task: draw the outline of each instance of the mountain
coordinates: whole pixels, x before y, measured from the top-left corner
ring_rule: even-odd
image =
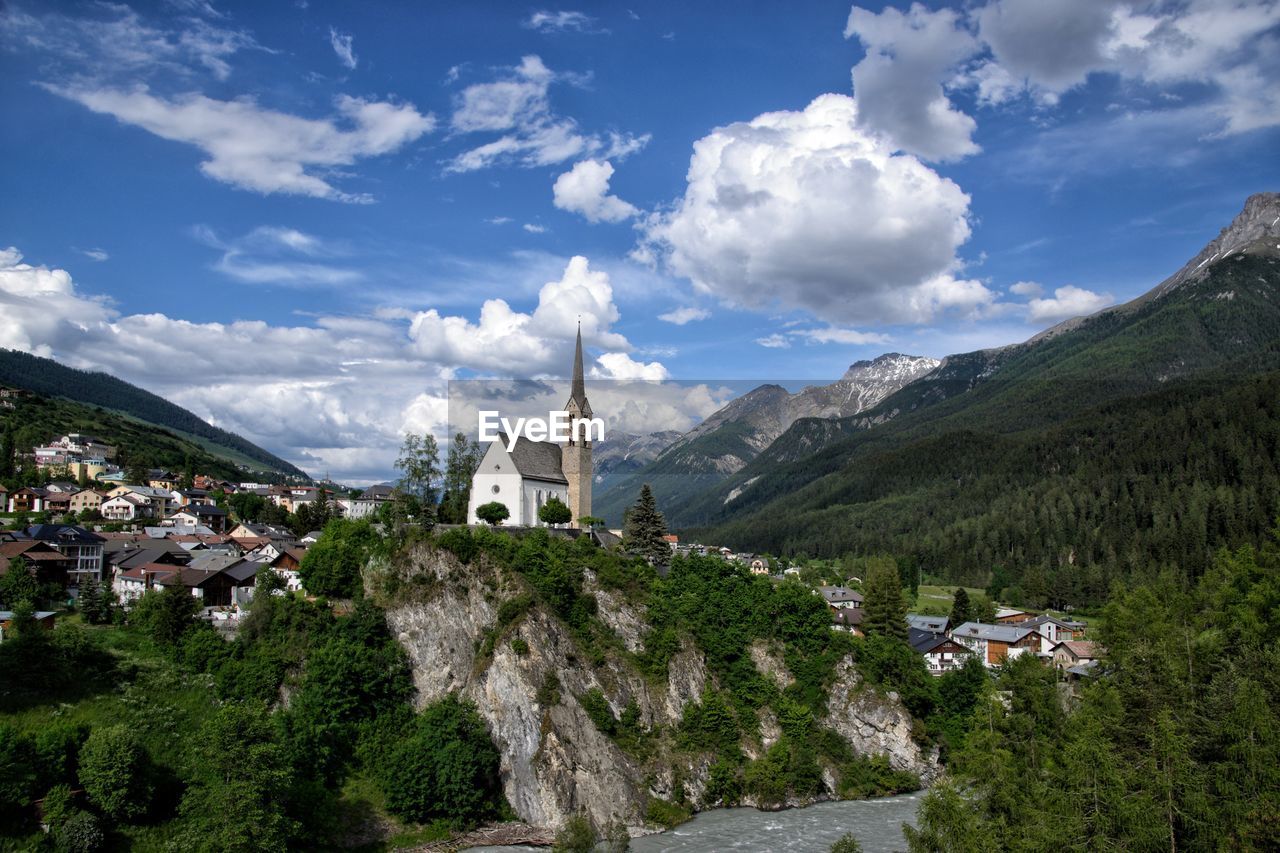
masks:
[[[0,385],[24,389],[45,397],[54,397],[118,413],[172,433],[176,437],[197,447],[202,452],[242,466],[306,479],[308,475],[294,465],[235,434],[211,425],[194,414],[152,393],[105,373],[84,371],[67,367],[49,359],[14,350],[0,349]],[[105,432],[90,425],[84,432]],[[54,436],[41,436],[40,441],[48,440]]]
[[[738,472],[801,418],[827,418],[854,415],[873,406],[922,375],[938,367],[938,360],[890,352],[871,361],[860,361],[850,366],[840,380],[827,385],[808,386],[793,394],[777,384],[765,384],[735,398],[696,427],[671,442],[652,461],[613,481],[612,486],[597,493],[592,511],[612,522],[619,522],[625,509],[635,501],[642,484],[648,482],[664,497],[666,509]]]
[[[1280,377],[1280,194],[1251,196],[1242,213],[1189,264],[1136,301],[1061,325],[1021,345],[949,357],[933,371],[858,416],[826,420],[802,419],[733,476],[666,509],[675,524],[711,526],[698,533],[711,540],[753,550],[831,555],[885,551],[914,559],[928,573],[973,583],[1061,583],[1060,596],[1096,599],[1109,581],[1174,561],[1193,571],[1206,565],[1213,547],[1257,541],[1280,509],[1280,447],[1276,401]]]
[[[651,462],[667,447],[682,436],[680,432],[671,430],[651,433],[643,435],[618,431],[610,431],[604,440],[596,444],[593,449],[593,488],[598,491],[606,491],[619,479]]]

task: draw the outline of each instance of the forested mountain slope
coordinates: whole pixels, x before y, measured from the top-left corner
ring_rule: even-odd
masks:
[[[85,371],[67,367],[49,359],[14,350],[0,349],[0,384],[28,390],[47,397],[60,397],[76,402],[116,411],[156,426],[185,433],[226,449],[257,464],[261,468],[299,477],[307,476],[301,469],[238,435],[211,425],[191,412],[152,393],[105,373]]]

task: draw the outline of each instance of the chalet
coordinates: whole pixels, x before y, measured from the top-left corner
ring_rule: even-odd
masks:
[[[46,542],[30,539],[15,539],[0,542],[0,576],[5,575],[16,560],[41,583],[55,584],[60,588],[66,587],[69,579],[69,572],[75,565],[68,557]]]
[[[949,626],[949,617],[912,614],[907,614],[906,618],[909,628],[924,631],[935,634],[945,634]]]
[[[79,526],[54,524],[45,524],[29,527],[26,534],[32,539],[44,542],[61,552],[69,561],[69,585],[77,589],[81,579],[92,576],[99,580],[103,580],[103,555],[104,539]]]
[[[832,615],[832,624],[835,629],[845,631],[860,637],[865,635],[861,627],[866,612],[860,608],[836,608]]]
[[[143,486],[124,484],[117,487],[108,492],[108,499],[128,494],[143,499],[144,503],[152,508],[149,516],[157,519],[165,517],[169,512],[169,508],[172,501],[172,490],[151,486]],[[103,510],[104,517],[107,511]]]
[[[226,530],[228,513],[219,507],[205,504],[198,504],[192,503],[182,508],[167,518],[166,522],[178,527],[193,528],[204,526],[215,532],[222,532]]]
[[[170,492],[173,507],[181,508],[194,504],[213,505],[214,501],[206,489],[191,488],[193,489],[176,489]]]
[[[8,512],[12,514],[19,513],[36,513],[44,511],[46,498],[48,493],[43,488],[35,487],[25,487],[8,494]]]
[[[156,578],[154,585],[161,588],[178,587],[188,590],[195,597],[200,599],[204,607],[220,607],[231,606],[232,588],[236,585],[236,581],[221,570],[207,571],[196,568],[186,568],[171,574]]]
[[[291,591],[297,591],[302,589],[302,585],[299,571],[301,563],[307,552],[307,548],[289,548],[269,562],[270,567],[284,579],[287,589]]]
[[[148,472],[146,483],[148,487],[167,492],[171,492],[179,488],[181,478],[174,472],[161,469],[153,469]]]
[[[99,511],[105,519],[117,522],[134,521],[156,517],[154,508],[148,499],[142,496],[126,492],[105,500],[100,504]]]
[[[44,487],[47,492],[51,494],[63,494],[70,495],[80,490],[79,487],[75,482],[58,481],[47,483]]]
[[[302,545],[309,546],[318,542],[322,536],[322,531],[310,531],[299,540]]]
[[[61,515],[70,512],[71,494],[63,492],[55,492],[49,491],[46,496],[44,510],[49,513]]]
[[[1081,623],[1068,623],[1046,614],[1018,623],[1020,627],[1032,628],[1040,634],[1041,640],[1039,652],[1046,657],[1052,655],[1052,650],[1058,643],[1082,638],[1084,632],[1076,628]]]
[[[760,558],[753,558],[750,563],[750,571],[752,575],[769,575],[769,568],[767,562]]]
[[[995,618],[996,622],[1002,624],[1013,624],[1022,622],[1032,618],[1032,614],[1026,612],[1015,608],[1000,608],[996,611]]]
[[[976,653],[988,668],[998,666],[1007,659],[1027,653],[1034,654],[1038,652],[1040,635],[1034,630],[1021,627],[1015,624],[988,624],[973,622],[967,622],[951,631],[951,638]]]
[[[910,627],[908,641],[913,649],[924,657],[929,673],[934,676],[940,676],[947,672],[963,667],[966,660],[975,653],[970,649],[958,643],[944,634]]]
[[[674,553],[678,549],[679,543],[679,538],[677,534],[664,534],[663,539],[669,546]]]
[[[822,595],[828,606],[834,609],[860,609],[863,604],[863,596],[858,592],[842,586],[823,586],[818,588],[817,592]]]
[[[1077,641],[1063,641],[1054,646],[1052,652],[1052,660],[1055,667],[1063,669],[1096,662],[1102,656],[1102,649],[1096,642],[1079,640]]]

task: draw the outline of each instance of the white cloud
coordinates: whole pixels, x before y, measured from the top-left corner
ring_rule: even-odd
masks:
[[[754,342],[761,346],[768,348],[789,348],[791,344],[790,340],[785,336],[779,333],[774,333],[765,337],[757,338]]]
[[[852,69],[853,90],[858,102],[858,122],[865,130],[884,135],[894,147],[931,160],[953,160],[979,151],[971,137],[977,125],[973,119],[953,106],[940,84],[952,76],[952,68],[973,54],[978,44],[966,30],[959,26],[960,15],[951,9],[929,10],[915,2],[906,14],[889,6],[877,14],[854,6],[845,29],[845,38],[856,36],[866,48],[866,57]]]
[[[581,214],[591,223],[605,222],[618,223],[634,216],[640,212],[636,207],[609,193],[609,183],[615,169],[609,161],[584,160],[575,164],[571,170],[558,176],[553,187],[553,202],[556,208]]]
[[[592,378],[615,380],[635,380],[656,381],[669,378],[669,371],[658,361],[643,363],[632,359],[625,353],[604,353],[597,358],[597,366],[591,372]]]
[[[358,59],[353,51],[353,35],[339,33],[335,28],[330,27],[329,32],[330,44],[341,63],[350,70],[356,70],[358,63]]]
[[[90,249],[78,250],[82,254],[95,261],[104,262],[108,260],[110,256],[108,252],[100,248],[92,248]]]
[[[489,224],[494,225],[502,225],[507,224],[513,221],[511,217],[503,216],[488,217],[485,221]]]
[[[670,211],[649,216],[644,226],[647,253],[662,255],[668,270],[691,279],[696,289],[734,305],[758,309],[803,309],[828,322],[865,324],[930,321],[946,313],[968,314],[994,300],[994,295],[978,281],[958,280],[957,249],[969,238],[968,197],[955,183],[938,175],[911,155],[897,154],[883,140],[860,130],[854,98],[823,94],[801,112],[779,111],[718,129],[695,143],[684,194]]]
[[[585,258],[572,258],[559,280],[545,283],[532,313],[518,313],[498,299],[486,304],[478,321],[431,312],[384,311],[372,316],[316,318],[313,326],[275,326],[262,321],[192,322],[155,313],[122,315],[105,300],[80,293],[68,271],[24,264],[18,249],[0,250],[0,346],[36,353],[78,367],[103,370],[158,393],[218,425],[241,434],[311,471],[354,481],[378,481],[389,475],[404,430],[431,430],[444,439],[447,406],[445,380],[460,369],[523,375],[535,371],[564,376],[571,361],[573,333],[579,314],[587,344],[604,350],[593,376],[657,378],[666,374],[660,362],[639,363],[624,355],[631,345],[610,327],[620,319],[607,275],[591,269]],[[217,375],[192,385],[190,364],[207,362],[209,341],[217,341]],[[254,239],[294,241],[287,229],[265,229]],[[705,408],[712,402],[690,392],[688,406]]]
[[[1040,296],[1043,291],[1043,287],[1038,283],[1031,281],[1020,281],[1015,283],[1008,288],[1009,292],[1021,296]]]
[[[146,22],[125,4],[99,3],[88,7],[89,17],[73,17],[57,13],[33,15],[12,7],[0,14],[0,33],[14,50],[40,53],[51,64],[45,69],[61,74],[72,72],[101,81],[116,78],[122,75],[191,76],[198,66],[210,72],[219,80],[228,80],[232,70],[228,60],[239,52],[247,50],[266,51],[249,33],[215,25],[197,17],[182,18],[177,27],[163,28]]]
[[[565,32],[575,32],[591,34],[606,34],[608,30],[598,28],[595,19],[581,12],[575,11],[560,11],[552,12],[544,10],[540,10],[533,13],[521,24],[526,28],[542,33]]]
[[[1027,314],[1029,321],[1034,323],[1053,322],[1094,313],[1112,304],[1114,300],[1110,294],[1101,294],[1071,285],[1055,289],[1053,298],[1033,298],[1027,304],[1028,309]]]
[[[316,237],[291,228],[272,226],[261,226],[240,237],[228,240],[221,239],[208,227],[200,226],[193,230],[198,241],[223,252],[212,268],[237,280],[249,283],[302,287],[314,286],[331,287],[349,284],[364,279],[364,274],[359,270],[319,261],[342,254]]]
[[[532,223],[526,223],[521,226],[526,232],[534,234],[542,234],[548,231],[546,227]]]
[[[701,308],[691,307],[681,307],[666,313],[658,315],[658,319],[675,325],[682,326],[692,322],[706,319],[711,316],[710,311]]]
[[[465,88],[456,100],[450,127],[457,133],[502,133],[497,139],[471,148],[452,158],[445,165],[445,172],[468,172],[503,164],[514,164],[528,168],[558,164],[572,158],[597,154],[620,159],[642,148],[650,137],[612,132],[605,137],[583,132],[574,119],[555,114],[550,105],[549,88],[555,82],[582,83],[584,78],[579,75],[552,72],[536,54],[523,57],[519,66],[505,71],[503,78],[494,82],[474,84]]]
[[[340,191],[319,174],[334,167],[350,165],[361,159],[393,153],[434,128],[434,116],[420,114],[412,105],[368,100],[341,95],[335,101],[337,116],[324,119],[309,119],[268,109],[247,98],[222,102],[194,92],[171,99],[154,95],[144,87],[129,90],[47,86],[49,90],[97,112],[144,129],[163,138],[196,146],[208,157],[199,167],[207,176],[239,188],[260,192],[294,194],[351,202],[371,201],[371,196]]]
[[[832,326],[825,327],[790,331],[788,334],[805,338],[814,343],[820,344],[833,343],[856,346],[887,343],[891,340],[886,334],[866,332],[851,329]]]

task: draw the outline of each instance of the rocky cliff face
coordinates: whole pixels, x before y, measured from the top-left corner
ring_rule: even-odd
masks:
[[[686,703],[698,700],[710,679],[699,650],[688,644],[672,659],[666,681],[646,678],[619,653],[606,653],[603,661],[587,661],[564,624],[536,604],[499,635],[492,634],[501,604],[525,591],[521,577],[480,557],[464,566],[451,554],[424,546],[396,568],[414,594],[387,609],[388,624],[411,659],[420,705],[455,691],[476,704],[502,756],[500,769],[506,797],[522,820],[537,826],[557,827],[575,813],[585,813],[598,827],[615,820],[633,828],[643,827],[649,797],[670,798],[679,778],[695,802],[705,787],[710,760],[674,753],[669,735],[659,739],[655,754],[639,762],[596,728],[578,698],[594,688],[601,690],[616,716],[634,701],[644,726],[671,732],[679,723]],[[910,737],[910,718],[896,699],[861,687],[849,662],[844,663],[832,698],[829,725],[848,738],[857,753],[887,753],[894,767],[909,770],[927,780],[936,775],[936,756],[923,754]],[[641,649],[646,626],[643,610],[631,607],[619,594],[599,587],[589,573],[584,582],[599,604],[599,616],[627,650]],[[762,648],[756,665],[771,678],[789,678],[777,656]],[[777,721],[764,720],[761,735],[765,745],[777,737]],[[518,638],[528,645],[518,653],[511,642]]]

